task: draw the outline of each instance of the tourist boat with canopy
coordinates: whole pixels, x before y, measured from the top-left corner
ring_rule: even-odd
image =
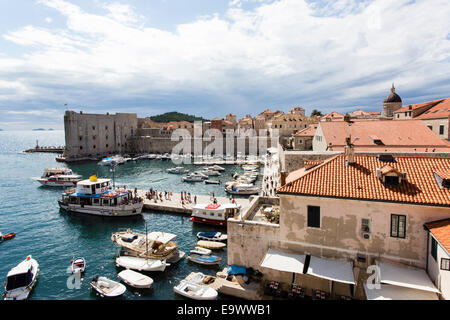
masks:
[[[29,255],[26,259],[10,270],[7,275],[7,279],[5,283],[5,288],[6,292],[3,296],[5,300],[23,300],[27,299],[30,293],[34,287],[36,283],[39,272],[39,266],[38,262]]]
[[[92,288],[99,293],[101,297],[109,297],[111,298],[120,296],[124,294],[126,290],[126,287],[122,284],[120,283],[107,278],[107,277],[100,276],[96,275],[91,281],[90,284],[91,288]]]
[[[142,289],[150,289],[153,283],[153,279],[151,277],[147,276],[135,271],[126,269],[118,273],[118,277],[125,283],[135,288]]]
[[[40,178],[33,178],[44,186],[57,187],[74,187],[78,182],[82,180],[82,175],[74,174],[72,170],[68,168],[46,168]]]
[[[223,226],[226,226],[227,220],[228,218],[232,218],[238,215],[240,211],[241,207],[238,203],[227,203],[223,204],[213,203],[208,204],[197,204],[192,207],[192,211],[190,220],[194,222],[201,223]]]
[[[142,234],[129,230],[113,233],[111,237],[111,240],[123,248],[134,253],[139,257],[147,257],[151,259],[168,259],[177,252],[178,247],[177,243],[173,241],[177,238],[177,235],[163,232],[154,232]]]
[[[131,190],[119,189],[113,189],[110,184],[111,179],[99,179],[94,175],[87,180],[83,180],[78,183],[75,189],[67,190],[58,201],[60,208],[67,211],[101,216],[116,217],[133,216],[141,214],[144,202],[142,198],[134,197]]]
[[[220,232],[198,232],[197,234],[197,238],[204,240],[215,241],[226,241],[227,239],[227,235]]]

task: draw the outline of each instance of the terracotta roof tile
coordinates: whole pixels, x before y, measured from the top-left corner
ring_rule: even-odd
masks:
[[[316,124],[312,124],[308,126],[308,127],[298,131],[292,135],[295,137],[301,137],[305,136],[306,137],[310,137],[314,136],[318,125]]]
[[[426,119],[441,118],[445,118],[450,116],[450,98],[446,98],[448,99],[444,99],[440,102],[428,110],[421,114],[417,117],[414,119]]]
[[[440,168],[444,170],[450,170],[450,158],[422,157],[396,157],[396,163],[379,162],[376,156],[355,155],[355,166],[345,166],[345,155],[337,155],[312,169],[297,179],[279,188],[278,193],[345,198],[367,200],[384,201],[430,205],[450,205],[450,188],[440,188],[433,174],[433,168]],[[376,169],[381,168],[387,164],[400,172],[407,172],[407,181],[403,182],[397,186],[385,186],[376,175]]]
[[[450,219],[446,219],[444,220],[427,223],[425,225],[426,228],[432,233],[436,240],[444,246],[449,254],[450,252]]]

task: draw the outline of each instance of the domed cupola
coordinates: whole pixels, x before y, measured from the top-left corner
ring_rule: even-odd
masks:
[[[388,103],[399,102],[401,103],[402,101],[399,95],[395,93],[395,88],[393,83],[391,90],[391,91],[386,97],[384,101],[384,103]]]
[[[391,92],[387,95],[383,102],[382,118],[388,118],[392,119],[394,115],[394,112],[402,107],[402,101],[399,95],[395,93],[395,88],[393,83],[392,85]]]

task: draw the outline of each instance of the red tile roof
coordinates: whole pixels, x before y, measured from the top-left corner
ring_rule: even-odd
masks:
[[[405,106],[399,109],[394,112],[395,113],[410,111],[422,108],[430,108],[443,101],[442,99],[438,100],[431,101],[415,104]]]
[[[443,100],[434,106],[417,117],[414,119],[426,119],[441,118],[445,118],[450,117],[450,98],[448,98]]]
[[[425,225],[426,228],[432,233],[436,240],[444,246],[446,250],[450,253],[450,219],[446,219],[444,220],[427,223]]]
[[[282,194],[290,194],[357,199],[431,205],[450,206],[450,188],[440,188],[433,174],[433,168],[439,168],[446,171],[450,171],[450,158],[422,157],[396,157],[396,163],[379,162],[376,156],[360,155],[355,155],[355,166],[345,166],[345,155],[337,155],[305,173],[295,180],[279,188],[278,192]],[[401,172],[407,172],[407,179],[398,186],[385,186],[376,175],[376,169],[381,168],[387,164]]]
[[[404,120],[400,121],[386,120],[379,120],[377,121],[355,121],[350,124],[345,121],[328,122],[326,121],[319,123],[325,142],[329,146],[331,142],[331,150],[336,151],[342,151],[345,145],[346,138],[351,134],[352,142],[355,146],[355,150],[360,151],[416,151],[420,152],[426,150],[431,152],[434,148],[437,151],[450,151],[449,144],[445,142],[429,129],[423,121],[417,120]],[[375,137],[381,140],[382,144],[376,144],[371,137]]]
[[[295,137],[312,137],[314,136],[318,125],[316,124],[312,124],[308,126],[308,127],[298,131],[292,135]]]

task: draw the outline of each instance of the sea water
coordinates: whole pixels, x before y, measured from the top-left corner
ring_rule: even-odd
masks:
[[[66,166],[86,178],[95,173],[100,178],[112,178],[111,168],[98,165],[96,161],[79,164],[67,164],[56,162],[55,158],[57,154],[47,153],[23,153],[24,150],[34,147],[37,139],[40,146],[55,146],[64,145],[64,131],[0,131],[0,233],[16,232],[15,238],[0,243],[0,283],[5,282],[8,271],[30,255],[37,260],[40,266],[38,281],[29,299],[100,299],[90,288],[89,281],[96,275],[105,276],[113,280],[120,281],[117,275],[122,269],[116,267],[114,261],[120,247],[111,241],[111,233],[129,228],[144,233],[147,221],[148,232],[161,231],[176,234],[179,250],[186,252],[186,257],[198,240],[195,234],[202,231],[214,231],[227,232],[224,228],[206,225],[193,224],[187,215],[143,211],[142,216],[125,218],[106,218],[60,211],[57,201],[64,189],[42,186],[31,178],[41,176],[44,168],[61,167]],[[167,173],[165,169],[177,166],[170,161],[150,160],[136,160],[116,167],[115,176],[116,185],[147,190],[151,188],[161,191],[186,192],[209,195],[212,191],[217,196],[227,196],[224,190],[224,185],[239,168],[233,165],[228,165],[220,177],[210,177],[221,181],[220,185],[181,182],[181,175]],[[138,290],[127,286],[127,290],[122,299],[185,299],[173,292],[173,287],[191,272],[202,272],[213,276],[227,265],[227,249],[212,253],[223,258],[219,266],[202,266],[189,261],[184,258],[177,263],[167,267],[165,271],[147,273],[154,281],[151,290]],[[78,256],[86,258],[87,268],[78,290],[67,272],[71,259]],[[202,167],[191,165],[185,165],[191,172]]]

